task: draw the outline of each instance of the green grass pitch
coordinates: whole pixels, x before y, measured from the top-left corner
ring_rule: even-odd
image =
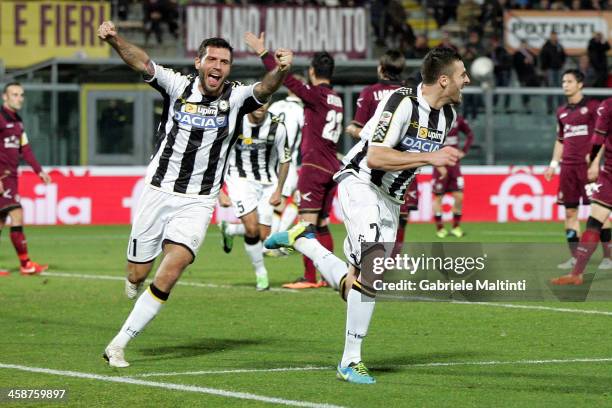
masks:
[[[529,308],[426,302],[378,302],[362,356],[379,383],[373,386],[359,386],[336,381],[334,368],[340,359],[344,343],[345,305],[336,293],[327,288],[300,292],[281,290],[258,293],[254,290],[254,275],[239,238],[230,257],[222,252],[218,229],[211,227],[197,260],[185,273],[162,312],[126,350],[126,359],[133,365],[125,370],[111,369],[102,361],[101,353],[133,307],[123,294],[124,259],[129,227],[25,227],[33,260],[51,265],[48,276],[22,277],[16,271],[16,259],[6,233],[1,242],[0,265],[13,268],[13,275],[0,279],[0,389],[68,389],[68,401],[57,403],[0,402],[0,406],[163,407],[269,406],[275,403],[303,406],[396,407],[603,407],[612,405],[612,302],[574,303],[522,303]],[[466,240],[485,242],[564,242],[562,224],[554,223],[481,224],[465,224]],[[265,259],[274,288],[301,275],[301,257]],[[434,241],[433,225],[408,225],[407,240]],[[342,225],[333,227],[337,252],[341,254]]]

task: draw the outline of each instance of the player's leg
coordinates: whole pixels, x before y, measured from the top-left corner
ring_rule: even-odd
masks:
[[[257,209],[255,209],[250,212],[242,216],[241,220],[245,228],[244,244],[245,250],[253,266],[256,277],[256,290],[261,291],[269,289],[269,285],[268,274],[264,264],[263,250],[263,246],[260,235],[258,215]]]
[[[27,243],[23,228],[23,210],[20,206],[9,211],[8,214],[11,219],[10,238],[20,262],[20,273],[23,275],[35,275],[47,270],[48,265],[41,265],[30,260]]]
[[[444,238],[448,236],[448,232],[444,227],[443,221],[442,219],[443,215],[442,210],[442,200],[444,195],[446,191],[446,177],[442,177],[439,171],[434,167],[432,177],[433,181],[432,186],[433,194],[433,198],[432,209],[434,214],[434,218],[436,229],[436,236],[439,238]]]
[[[294,224],[299,212],[298,206],[299,202],[299,194],[296,190],[292,195],[285,198],[285,202],[286,204],[282,214],[278,231],[284,231],[290,228]]]
[[[603,251],[603,258],[598,267],[598,268],[603,270],[612,269],[611,249],[610,244],[611,238],[612,240],[611,224],[609,219],[606,219],[601,230],[600,239]]]
[[[253,185],[246,180],[235,176],[229,176],[226,181],[227,192],[233,207],[235,216],[239,218],[248,213],[255,210],[256,206],[256,193],[253,189]],[[230,253],[233,248],[234,236],[245,236],[245,227],[243,222],[237,223],[230,223],[222,220],[219,226],[222,238],[222,246],[225,253]]]
[[[453,227],[450,232],[453,236],[460,238],[464,236],[464,233],[461,227],[462,210],[463,200],[463,191],[455,191],[451,193],[454,200],[452,209],[453,215]]]
[[[127,275],[125,283],[125,292],[128,299],[135,299],[141,291],[145,281],[152,269],[154,264],[154,261],[139,263],[127,261]]]
[[[556,266],[560,269],[572,269],[575,265],[576,260],[575,255],[576,249],[580,240],[580,224],[578,220],[578,208],[584,189],[585,179],[579,174],[582,173],[586,177],[586,170],[579,166],[562,165],[559,178],[559,189],[557,199],[557,204],[565,207],[565,233],[567,242],[571,257],[566,261]]]
[[[6,223],[7,212],[1,211],[0,212],[0,235]],[[0,268],[0,277],[6,276],[10,276],[10,271],[4,268]]]

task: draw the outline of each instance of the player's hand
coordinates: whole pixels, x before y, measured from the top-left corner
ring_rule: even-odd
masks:
[[[290,69],[292,63],[293,57],[293,52],[290,50],[281,48],[276,51],[274,56],[277,65],[281,71],[285,71]]]
[[[466,153],[464,151],[460,150],[459,151],[459,159],[463,159],[465,157]]]
[[[282,195],[280,190],[275,190],[273,194],[271,196],[269,200],[269,204],[275,207],[276,206],[280,205],[282,202]]]
[[[1,179],[0,180],[0,194],[4,193],[5,190],[4,189],[3,183]]]
[[[219,202],[220,206],[226,208],[231,206],[232,204],[231,200],[227,194],[223,191],[221,191],[219,197]]]
[[[43,171],[42,171],[38,174],[40,178],[46,185],[47,185],[51,183],[52,180],[49,174]]]
[[[436,167],[447,166],[454,166],[459,159],[459,150],[449,146],[447,146],[437,151],[432,153],[429,163],[430,164]]]
[[[244,36],[244,40],[247,45],[252,51],[258,55],[261,55],[265,50],[266,52],[264,37],[264,32],[262,32],[258,38],[255,34],[250,32],[246,32]]]
[[[590,165],[587,172],[587,177],[589,182],[595,182],[597,179],[599,175],[599,170],[600,170],[598,165]]]
[[[551,181],[555,173],[555,169],[551,167],[547,167],[547,168],[544,173],[544,177],[546,181]]]
[[[117,36],[117,30],[113,22],[111,21],[105,21],[99,26],[98,31],[98,37],[103,40],[108,41],[113,38]]]
[[[439,179],[441,180],[445,179],[448,174],[447,168],[443,166],[441,167],[436,167],[437,172],[438,170],[439,175]]]

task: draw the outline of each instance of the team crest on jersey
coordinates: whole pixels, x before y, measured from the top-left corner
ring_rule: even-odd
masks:
[[[588,113],[588,107],[583,107],[580,109],[580,113],[583,115],[586,115],[584,114]]]
[[[218,105],[219,109],[221,112],[225,112],[228,111],[229,107],[229,102],[226,100],[221,100]]]
[[[19,148],[20,146],[19,139],[16,135],[12,135],[4,138],[4,148]]]

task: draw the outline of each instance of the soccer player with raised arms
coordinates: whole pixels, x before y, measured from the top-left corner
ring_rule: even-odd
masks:
[[[124,350],[130,340],[136,337],[159,312],[185,268],[193,262],[202,243],[217,200],[227,166],[230,152],[240,133],[237,125],[245,115],[261,107],[280,86],[291,65],[292,55],[290,50],[278,49],[273,56],[275,67],[266,74],[261,82],[248,86],[227,81],[232,65],[232,46],[222,38],[208,38],[201,43],[195,61],[196,75],[186,76],[157,64],[150,59],[146,52],[122,38],[111,21],[101,23],[97,35],[112,46],[129,67],[142,74],[146,82],[161,93],[164,98],[163,116],[157,132],[158,144],[147,170],[146,185],[137,208],[127,249],[128,271],[125,294],[134,299],[161,252],[165,255],[159,265],[152,284],[139,296],[130,314],[117,334],[106,347],[104,357],[112,367],[129,367],[124,355]]]

